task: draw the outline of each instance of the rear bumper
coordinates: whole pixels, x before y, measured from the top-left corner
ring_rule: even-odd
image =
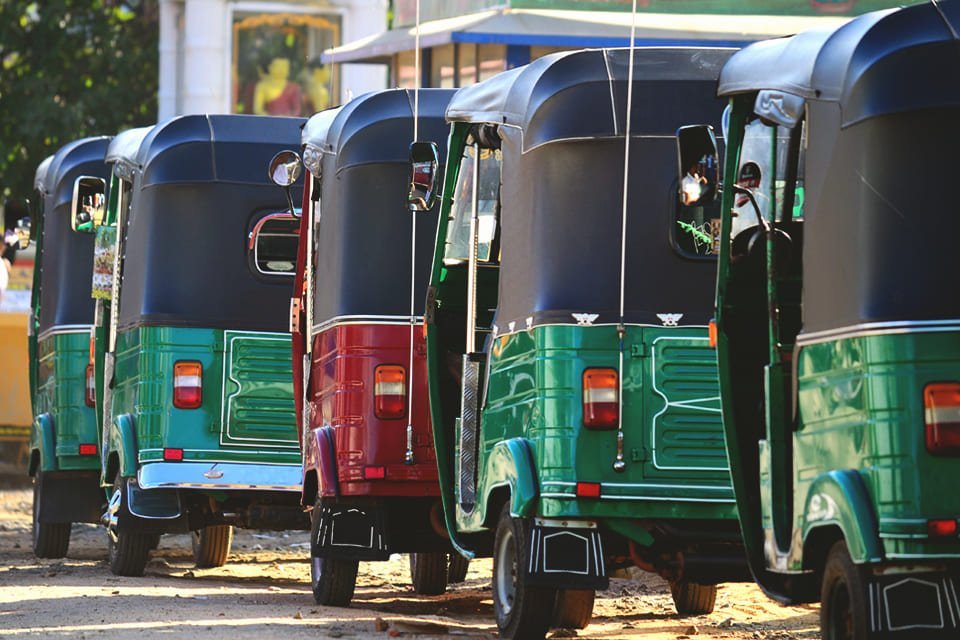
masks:
[[[302,487],[302,465],[189,462],[159,462],[144,464],[137,473],[139,487],[145,489],[168,488],[212,489],[219,490],[252,490],[300,492]]]

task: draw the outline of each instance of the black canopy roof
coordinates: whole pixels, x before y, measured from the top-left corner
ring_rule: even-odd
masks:
[[[552,54],[538,59],[528,65],[499,74],[483,82],[459,90],[449,104],[447,120],[506,124],[523,130],[523,151],[551,141],[624,136],[626,85],[630,64],[629,49],[595,49]],[[709,84],[714,90],[721,67],[735,49],[678,47],[674,48],[636,48],[634,62],[634,96],[632,126],[632,135],[674,133],[678,125],[677,111],[689,107],[689,113],[698,112],[696,106],[668,95],[672,89],[699,83]]]
[[[448,110],[448,118],[459,121],[498,123],[502,144],[501,237],[502,259],[499,280],[499,302],[495,324],[501,332],[547,323],[577,323],[573,314],[595,315],[595,323],[619,322],[621,232],[628,63],[627,48],[554,54],[456,93]],[[717,75],[732,49],[642,48],[635,50],[630,156],[625,289],[625,320],[632,323],[660,325],[677,318],[679,324],[704,325],[712,311],[715,262],[682,256],[671,243],[678,205],[676,128],[694,122],[719,126],[724,103],[715,96]]]
[[[809,99],[840,103],[844,126],[874,116],[917,108],[960,104],[960,85],[955,65],[958,44],[956,35],[960,27],[960,4],[952,0],[869,13],[854,19],[837,28],[813,30],[792,37],[758,42],[734,54],[720,75],[719,94],[726,95],[763,90],[776,90]]]
[[[35,177],[43,197],[43,213],[41,251],[37,266],[40,270],[40,293],[39,332],[71,325],[90,325],[93,321],[94,303],[91,297],[93,248],[93,234],[72,232],[70,225],[71,206],[74,182],[81,176],[109,177],[104,156],[110,137],[92,137],[71,142],[64,146],[39,166]]]
[[[346,316],[368,318],[409,317],[411,294],[411,225],[416,224],[416,251],[413,277],[415,314],[422,314],[434,245],[439,205],[431,212],[412,213],[405,207],[409,182],[409,146],[413,139],[413,91],[395,88],[358,97],[340,108],[315,115],[304,129],[303,142],[305,147],[322,150],[322,177],[317,234],[314,321],[318,326]],[[438,141],[443,165],[448,131],[443,115],[453,90],[431,89],[419,91],[419,139]]]
[[[153,128],[139,146],[122,284],[119,321],[122,328],[149,325],[200,327],[245,330],[285,331],[292,277],[258,274],[250,262],[249,235],[257,221],[269,213],[288,210],[283,190],[268,180],[267,163],[279,150],[297,148],[303,119],[233,115],[192,115],[172,119]]]

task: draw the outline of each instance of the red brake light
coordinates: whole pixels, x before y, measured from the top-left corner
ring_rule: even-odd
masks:
[[[927,524],[928,534],[930,538],[945,538],[956,537],[958,533],[958,524],[956,520],[952,519],[943,519],[941,520],[929,520]]]
[[[97,444],[80,444],[78,450],[78,454],[82,456],[87,456],[96,455],[97,451]]]
[[[599,498],[601,493],[601,484],[592,482],[577,482],[576,487],[576,493],[577,497]]]
[[[87,407],[95,407],[96,396],[95,381],[94,367],[91,363],[86,366],[85,381],[85,403]]]
[[[173,403],[176,408],[185,409],[192,409],[199,408],[202,403],[202,364],[195,361],[179,361],[174,364],[174,392]]]
[[[618,375],[616,369],[598,368],[584,370],[583,377],[583,423],[586,428],[593,429],[615,429],[619,420],[618,391]]]
[[[381,466],[368,466],[364,468],[364,478],[369,480],[372,479],[385,479],[385,467]]]
[[[165,448],[163,451],[163,459],[166,461],[182,461],[184,457],[184,453],[183,449],[179,448]]]
[[[709,344],[711,348],[717,348],[718,340],[718,329],[716,319],[711,319],[708,324],[708,334]]]
[[[378,419],[399,419],[404,417],[406,412],[406,373],[404,367],[397,365],[381,365],[375,368],[374,378],[375,414]]]
[[[930,383],[924,389],[925,423],[925,439],[927,451],[935,455],[960,455],[960,383]]]

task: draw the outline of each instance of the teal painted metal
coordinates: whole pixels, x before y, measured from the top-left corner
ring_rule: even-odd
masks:
[[[136,425],[134,417],[129,414],[119,414],[113,422],[109,436],[109,454],[118,457],[118,470],[121,476],[126,478],[135,476],[138,466],[138,455]],[[105,485],[112,484],[113,478],[102,477],[101,482]]]
[[[99,458],[95,455],[79,456],[79,444],[99,444],[100,439],[93,408],[85,406],[86,367],[89,361],[89,329],[71,329],[54,332],[37,341],[35,366],[37,382],[33,401],[35,420],[31,435],[31,450],[40,452],[43,470],[93,470],[99,468]]]
[[[38,471],[54,471],[58,469],[55,448],[55,428],[52,418],[48,412],[36,416],[32,427],[30,445],[31,451],[36,451],[39,455],[39,460],[35,465],[32,461],[29,473],[32,477]]]
[[[134,418],[136,443],[134,463],[138,465],[163,460],[164,448],[184,449],[183,461],[238,462],[289,464],[300,464],[292,396],[289,334],[158,327],[143,327],[118,334],[112,415],[128,414]],[[181,360],[199,361],[203,368],[203,399],[200,409],[179,409],[172,406],[174,364]]]

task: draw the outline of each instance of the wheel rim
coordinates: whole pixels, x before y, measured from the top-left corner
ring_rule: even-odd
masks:
[[[317,557],[311,557],[311,581],[314,588],[318,585],[323,572],[323,558]]]
[[[830,634],[828,640],[850,640],[853,636],[853,622],[849,592],[845,583],[841,582],[837,583],[831,591],[830,601],[829,630]]]
[[[513,533],[509,530],[504,533],[496,550],[494,575],[495,587],[495,594],[499,602],[501,613],[505,616],[510,614],[514,605],[516,594],[517,568],[516,545]]]
[[[118,516],[122,499],[122,493],[120,488],[116,488],[108,503],[107,510],[104,516],[108,537],[112,544],[116,544],[118,537],[117,527],[118,525]]]

